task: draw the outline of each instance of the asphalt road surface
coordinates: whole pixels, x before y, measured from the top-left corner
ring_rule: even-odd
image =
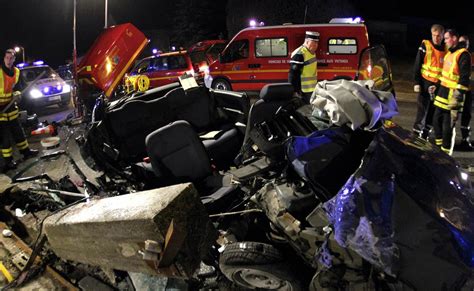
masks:
[[[398,102],[400,114],[394,118],[394,121],[404,128],[410,130],[412,129],[416,114],[416,104],[410,100],[406,101]],[[474,174],[474,152],[464,152],[454,151],[453,156],[460,164],[464,168],[469,169],[471,165],[473,168],[468,171],[473,173],[470,174]],[[460,122],[458,121],[457,125],[456,134],[456,143],[460,143],[461,136],[459,126]],[[474,129],[474,120],[471,120],[470,127]]]

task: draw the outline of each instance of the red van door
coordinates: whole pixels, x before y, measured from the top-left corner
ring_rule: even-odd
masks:
[[[186,72],[192,70],[192,65],[187,54],[177,54],[173,55],[162,55],[153,59],[149,70],[146,74],[150,80],[150,88],[166,85],[174,82],[178,82],[178,77],[182,75]]]
[[[318,80],[330,80],[336,78],[347,77],[353,79],[356,75],[358,67],[360,54],[362,50],[368,46],[368,41],[366,35],[366,31],[364,25],[357,25],[335,26],[327,26],[324,33],[321,38],[320,45],[318,49]]]
[[[252,90],[250,85],[251,77],[253,70],[249,64],[250,43],[248,39],[243,39],[232,42],[220,58],[220,71],[212,72],[216,77],[214,78],[212,87],[217,89],[241,91],[246,90]]]
[[[255,51],[255,56],[249,65],[254,69],[251,78],[253,79],[252,90],[260,90],[265,84],[272,83],[288,82],[289,61],[291,52],[288,40],[288,37],[280,36],[282,37],[264,37],[256,38],[254,43]]]

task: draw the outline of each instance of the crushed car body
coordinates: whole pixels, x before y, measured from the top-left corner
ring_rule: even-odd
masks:
[[[246,93],[208,89],[201,84],[188,86],[184,76],[182,82],[124,96],[115,101],[103,96],[98,98],[89,124],[71,129],[65,126],[63,132],[71,135],[61,147],[80,147],[80,157],[57,151],[41,158],[27,171],[20,170],[1,190],[2,215],[8,218],[12,229],[32,242],[32,261],[41,255],[45,264],[60,271],[75,284],[86,279],[120,290],[129,290],[135,286],[163,278],[177,278],[184,288],[207,290],[232,289],[301,290],[459,289],[472,287],[472,261],[474,241],[472,189],[456,162],[435,146],[398,126],[391,119],[397,112],[396,100],[392,92],[390,67],[383,46],[362,51],[359,72],[380,63],[379,80],[365,81],[336,80],[319,82],[309,105],[293,95],[291,83],[266,84],[252,106]],[[31,266],[43,266],[27,262],[28,266],[6,287],[19,287],[35,275]],[[51,173],[43,171],[48,163],[56,163]],[[61,169],[64,162],[65,158],[71,168]]]

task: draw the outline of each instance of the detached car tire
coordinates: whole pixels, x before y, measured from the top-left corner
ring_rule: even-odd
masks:
[[[212,88],[214,89],[223,90],[231,91],[232,89],[230,83],[224,79],[220,78],[215,80],[214,80],[212,84]]]
[[[241,242],[237,243],[229,244],[221,254],[219,264],[220,269],[225,276],[234,283],[245,288],[257,290],[288,290],[295,291],[303,290],[301,283],[288,265],[284,262],[284,258],[278,250],[271,245],[257,242]]]

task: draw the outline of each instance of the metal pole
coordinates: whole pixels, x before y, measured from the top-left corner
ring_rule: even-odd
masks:
[[[104,28],[107,28],[108,24],[108,0],[105,0],[105,24]]]
[[[304,19],[303,24],[306,24],[306,20],[307,12],[308,5],[305,5]]]
[[[75,60],[76,54],[76,0],[74,0],[73,3],[73,57]]]
[[[82,115],[80,104],[78,104],[79,101],[77,97],[77,83],[77,58],[76,37],[76,18],[77,10],[76,8],[77,4],[77,0],[74,0],[73,3],[73,77],[74,83],[73,87],[71,91],[73,95],[73,101],[75,108],[75,117],[81,117]]]
[[[25,48],[24,47],[20,47],[22,48],[22,53],[23,63],[25,63],[26,62],[25,57]]]

